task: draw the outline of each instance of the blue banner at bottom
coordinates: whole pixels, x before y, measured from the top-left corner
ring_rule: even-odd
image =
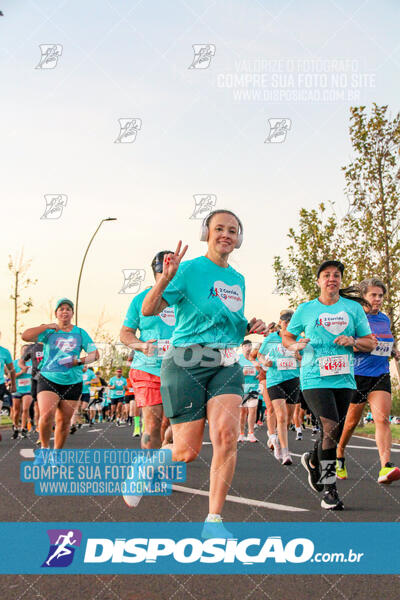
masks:
[[[143,522],[71,523],[0,523],[0,574],[239,574],[398,574],[400,570],[400,523],[242,523],[236,522],[220,524]]]

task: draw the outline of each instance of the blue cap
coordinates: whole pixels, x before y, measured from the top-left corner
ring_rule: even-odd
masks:
[[[57,302],[55,310],[57,311],[59,307],[63,304],[68,304],[74,311],[74,306],[73,302],[69,299],[64,297],[64,298],[59,299]]]

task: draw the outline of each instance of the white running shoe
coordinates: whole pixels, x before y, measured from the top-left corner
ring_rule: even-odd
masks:
[[[275,442],[277,437],[269,436],[267,442],[267,446],[271,451],[271,453],[274,449]]]
[[[291,456],[289,452],[287,452],[285,456],[282,457],[282,465],[284,465],[289,466],[293,464],[293,461]]]
[[[258,442],[257,438],[255,437],[254,433],[251,433],[247,435],[246,440],[246,441],[251,442]]]
[[[138,505],[143,496],[139,495],[122,495],[122,497],[126,504],[129,508],[136,508]]]
[[[281,452],[281,448],[279,440],[277,438],[274,445],[274,458],[275,456],[276,460],[281,461],[282,456]]]
[[[246,441],[246,439],[244,435],[245,434],[240,434],[237,440],[237,442],[242,442]]]

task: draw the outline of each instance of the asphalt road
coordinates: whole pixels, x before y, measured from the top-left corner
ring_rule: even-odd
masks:
[[[266,428],[255,431],[260,443],[239,444],[237,469],[230,493],[233,498],[225,503],[224,521],[339,522],[366,522],[381,521],[395,522],[400,517],[400,485],[380,486],[376,483],[379,467],[378,455],[373,440],[353,436],[347,453],[348,480],[337,484],[345,506],[343,512],[331,512],[321,509],[319,495],[310,489],[306,480],[306,473],[300,463],[300,454],[312,447],[311,431],[306,430],[303,441],[297,442],[290,431],[290,447],[294,454],[292,467],[282,467],[266,447]],[[192,600],[239,598],[245,600],[333,600],[398,599],[400,579],[394,576],[322,575],[303,576],[293,575],[237,575],[215,576],[198,575],[120,576],[71,575],[59,576],[4,576],[0,577],[1,598],[60,600],[72,598],[90,600],[133,599]],[[0,521],[60,521],[65,522],[100,521],[203,521],[207,513],[208,472],[212,451],[207,434],[199,459],[188,466],[186,482],[169,497],[145,497],[136,509],[128,509],[120,497],[35,497],[33,484],[19,482],[19,464],[35,447],[36,434],[27,440],[11,440],[10,430],[3,430],[0,446]],[[131,437],[131,428],[105,423],[92,428],[84,427],[68,439],[66,448],[139,448],[139,440]],[[400,446],[394,446],[393,461],[400,464]]]

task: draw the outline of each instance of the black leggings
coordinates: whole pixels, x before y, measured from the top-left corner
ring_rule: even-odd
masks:
[[[256,422],[265,420],[264,419],[265,409],[265,406],[263,405],[263,401],[264,400],[260,399],[258,401],[257,411]]]
[[[337,444],[340,438],[347,413],[348,407],[354,394],[354,390],[346,388],[335,389],[333,388],[322,388],[318,389],[314,389],[302,390],[307,404],[318,420],[320,425],[321,432],[320,439],[316,441],[311,458],[312,464],[316,465],[322,461],[331,463],[335,461]]]

